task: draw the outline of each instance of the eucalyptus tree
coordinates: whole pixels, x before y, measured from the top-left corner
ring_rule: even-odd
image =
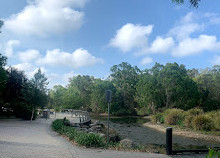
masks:
[[[1,34],[1,29],[4,24],[4,23],[1,19],[0,22],[0,32]]]
[[[68,88],[68,92],[74,94],[72,95],[68,95],[71,97],[71,96],[76,98],[75,99],[78,103],[74,102],[75,107],[78,104],[77,108],[80,108],[84,110],[90,110],[91,102],[91,92],[93,88],[94,78],[95,77],[89,76],[85,76],[77,75],[79,76],[75,76],[69,79],[69,83],[67,87]],[[75,98],[72,98],[73,99]]]
[[[8,79],[7,72],[4,68],[5,64],[6,66],[6,61],[7,59],[4,55],[3,57],[0,53],[0,116],[3,111],[2,112],[2,108],[4,103],[4,97],[3,95],[6,88],[7,80]]]
[[[197,8],[199,5],[200,0],[189,0],[190,3],[193,7]],[[172,2],[179,4],[182,4],[186,1],[184,0],[172,0]]]
[[[37,69],[39,70],[34,74],[34,76],[30,81],[25,84],[24,83],[24,88],[23,92],[25,101],[30,105],[31,105],[32,112],[31,117],[31,122],[33,118],[34,117],[34,113],[37,107],[41,107],[41,108],[46,106],[48,102],[47,87],[47,86],[49,83],[48,81],[47,83],[47,78],[44,76],[46,75],[41,72],[41,69]]]
[[[135,98],[136,88],[136,84],[138,80],[138,76],[140,73],[140,71],[138,67],[136,66],[133,67],[129,64],[125,62],[122,62],[122,63],[118,65],[113,65],[115,66],[111,67],[111,72],[112,72],[110,76],[111,76],[113,84],[116,88],[118,96],[122,98],[122,102],[120,110],[121,110],[121,113],[134,114],[136,110],[137,104],[134,98]]]

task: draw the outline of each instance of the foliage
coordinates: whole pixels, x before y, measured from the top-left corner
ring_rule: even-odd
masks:
[[[216,151],[212,149],[209,149],[209,152],[206,156],[206,158],[220,158],[220,151]]]
[[[154,123],[158,123],[159,122],[160,123],[164,123],[164,117],[162,113],[158,113],[152,116],[152,120]]]
[[[192,128],[192,121],[194,118],[194,117],[205,113],[203,111],[202,109],[194,108],[192,109],[191,109],[187,111],[186,112],[185,120],[184,121],[184,125],[189,128]]]
[[[77,136],[75,138],[75,142],[81,145],[88,147],[99,147],[104,146],[104,138],[97,134],[93,133],[88,133],[78,132]]]
[[[217,130],[220,130],[220,110],[216,111],[213,111],[206,113],[206,116],[210,117],[210,119],[211,117],[214,124],[214,128]]]
[[[1,19],[0,22],[0,30],[4,24],[4,23]],[[0,32],[1,34],[1,29]]]
[[[125,62],[122,62],[122,63],[118,65],[114,65],[111,69],[112,74],[110,75],[112,79],[112,81],[117,90],[117,92],[121,99],[122,103],[119,105],[117,106],[121,106],[120,110],[122,115],[123,113],[124,115],[123,109],[126,109],[126,113],[129,114],[134,114],[136,113],[135,108],[137,107],[137,103],[134,98],[135,96],[136,88],[136,84],[138,80],[138,76],[140,72],[140,70],[136,67],[137,66],[133,67],[129,64]]]
[[[73,127],[65,126],[65,121],[69,122],[68,121],[68,120],[61,119],[57,119],[53,121],[51,125],[53,130],[57,131],[59,133],[67,136],[71,140],[73,140],[78,144],[88,147],[101,147],[105,145],[104,140],[104,138],[97,134],[93,133],[87,133],[76,131]]]
[[[215,66],[203,70],[191,69],[186,70],[185,65],[179,65],[176,63],[168,63],[164,65],[157,63],[150,69],[140,70],[135,66],[131,66],[129,63],[124,62],[118,65],[114,65],[111,69],[111,74],[106,80],[95,78],[92,76],[82,76],[80,75],[69,78],[69,84],[65,87],[57,84],[49,93],[50,98],[49,101],[49,106],[57,110],[64,108],[88,110],[97,113],[103,113],[107,112],[107,105],[105,99],[105,90],[112,90],[112,100],[110,108],[110,113],[114,115],[133,115],[154,114],[163,109],[163,111],[167,109],[174,108],[188,110],[196,107],[205,111],[210,111],[220,109],[220,66]],[[191,119],[191,114],[187,114],[187,120]]]
[[[53,129],[53,130],[57,131],[61,130],[64,126],[63,119],[57,119],[53,121],[51,125]]]
[[[190,3],[192,6],[197,8],[199,5],[200,0],[190,0]],[[179,4],[183,4],[184,2],[184,0],[172,0],[172,2]]]
[[[179,109],[169,109],[165,111],[164,114],[164,120],[166,124],[173,125],[182,125],[182,124],[184,120],[185,114],[183,110]]]
[[[196,115],[192,121],[192,125],[193,129],[198,130],[209,130],[213,129],[213,123],[211,118],[205,115],[198,115],[197,117]]]
[[[8,115],[12,110],[14,114],[10,114],[20,118],[27,119],[34,119],[36,116],[36,108],[39,107],[44,107],[47,103],[47,93],[45,85],[46,79],[46,77],[41,73],[40,68],[38,71],[35,75],[34,79],[30,80],[28,80],[23,71],[18,71],[17,69],[10,67],[7,69],[3,68],[5,67],[7,58],[3,56],[0,53],[0,116],[4,116]],[[4,108],[9,109],[7,113],[3,113],[2,109]]]

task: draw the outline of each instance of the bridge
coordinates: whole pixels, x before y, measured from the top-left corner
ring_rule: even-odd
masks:
[[[50,113],[49,118],[56,119],[63,119],[65,117],[72,123],[80,124],[84,124],[89,123],[91,122],[91,118],[90,117],[89,112],[80,110],[68,109],[62,109],[61,112],[51,112],[52,110],[52,109],[47,111]]]

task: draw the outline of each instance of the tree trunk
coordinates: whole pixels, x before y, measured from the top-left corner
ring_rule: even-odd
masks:
[[[32,123],[34,112],[34,108],[32,108],[32,112],[31,119],[31,123]]]

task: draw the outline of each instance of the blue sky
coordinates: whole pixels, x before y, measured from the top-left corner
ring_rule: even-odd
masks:
[[[164,64],[171,62],[176,62],[180,64],[184,64],[187,68],[203,68],[210,67],[216,64],[220,64],[220,0],[202,0],[198,9],[192,8],[187,0],[183,5],[172,4],[171,0],[90,0],[8,0],[2,0],[0,7],[0,19],[4,20],[5,24],[0,35],[0,52],[8,57],[8,65],[12,66],[24,71],[27,76],[31,78],[38,68],[41,68],[48,78],[50,82],[49,88],[56,84],[66,85],[68,82],[68,78],[77,75],[89,75],[101,78],[105,78],[111,73],[110,68],[114,65],[126,62],[137,66],[141,69],[151,68],[157,62]]]

